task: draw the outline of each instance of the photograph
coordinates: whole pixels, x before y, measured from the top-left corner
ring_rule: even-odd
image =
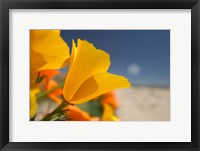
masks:
[[[200,134],[199,125],[200,121],[199,84],[199,69],[200,27],[200,0],[182,0],[173,2],[169,0],[161,1],[154,0],[126,1],[121,0],[95,1],[44,0],[40,1],[28,0],[3,0],[0,8],[1,12],[0,23],[2,28],[1,49],[1,65],[0,69],[2,85],[1,92],[1,141],[0,150],[31,150],[42,151],[53,150],[135,150],[145,151],[156,150],[169,151],[192,150],[200,150]]]
[[[170,121],[170,30],[135,30],[129,29],[109,30],[84,30],[80,29],[76,30],[58,29],[33,29],[29,30],[30,38],[30,121],[64,121],[68,122],[77,121],[146,121]]]

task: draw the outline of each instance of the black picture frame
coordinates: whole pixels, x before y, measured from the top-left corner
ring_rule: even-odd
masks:
[[[200,111],[199,113],[200,108],[199,95],[200,95],[199,88],[200,84],[198,79],[200,74],[199,63],[200,55],[199,51],[200,47],[200,4],[199,0],[117,0],[94,0],[96,1],[88,0],[27,0],[0,0],[0,31],[1,35],[0,40],[0,58],[1,61],[0,66],[0,108],[0,148],[5,151],[10,150],[14,151],[19,150],[66,150],[108,150],[112,149],[119,150],[157,150],[165,150],[190,151],[188,150],[196,151],[200,151]],[[92,143],[90,142],[86,143],[80,142],[68,142],[64,143],[58,142],[49,143],[45,142],[44,143],[34,142],[35,143],[27,142],[9,142],[9,9],[191,9],[191,50],[192,55],[191,70],[192,68],[191,77],[192,77],[191,82],[192,105],[191,130],[191,142],[119,142],[96,142]]]

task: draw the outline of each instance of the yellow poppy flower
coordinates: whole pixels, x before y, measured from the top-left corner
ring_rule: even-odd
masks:
[[[72,104],[80,104],[90,100],[102,94],[110,91],[114,89],[122,88],[126,88],[130,87],[130,83],[128,81],[125,77],[109,73],[107,71],[110,65],[110,58],[109,54],[102,50],[96,49],[93,44],[90,43],[85,40],[82,40],[78,39],[78,46],[76,47],[74,42],[73,40],[72,47],[72,52],[70,64],[68,74],[64,84],[63,93],[64,99],[68,102]]]
[[[31,87],[33,87],[36,79],[37,73],[39,71],[47,69],[58,69],[63,67],[66,66],[69,61],[70,56],[69,52],[69,48],[65,41],[61,38],[59,30],[31,30],[30,33],[30,73]]]
[[[37,102],[36,93],[37,95],[40,91],[40,89],[39,88],[34,88],[30,90],[30,118],[33,118],[37,109]]]
[[[114,115],[114,110],[109,104],[105,104],[103,105],[104,107],[103,115],[101,120],[104,121],[119,121],[118,117]]]

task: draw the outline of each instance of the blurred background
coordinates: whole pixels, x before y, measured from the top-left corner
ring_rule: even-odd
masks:
[[[112,73],[125,76],[132,83],[132,87],[127,89],[119,89],[114,92],[117,99],[119,103],[119,108],[115,111],[120,120],[127,121],[170,121],[170,30],[63,30],[61,33],[62,38],[66,41],[71,50],[72,38],[76,42],[78,38],[86,40],[94,44],[95,48],[101,49],[109,53],[111,58],[111,64],[109,70],[110,73]],[[62,69],[62,73],[66,73],[67,69]]]

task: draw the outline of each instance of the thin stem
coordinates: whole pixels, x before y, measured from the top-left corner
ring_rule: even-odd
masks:
[[[61,104],[53,111],[45,116],[41,121],[49,121],[54,114],[56,114],[64,109],[64,107],[68,106],[67,102],[63,100]]]
[[[43,92],[38,95],[37,98],[38,100],[52,92],[61,87],[65,84],[64,83],[60,83],[60,84],[57,85],[59,86],[54,87],[51,89]]]

